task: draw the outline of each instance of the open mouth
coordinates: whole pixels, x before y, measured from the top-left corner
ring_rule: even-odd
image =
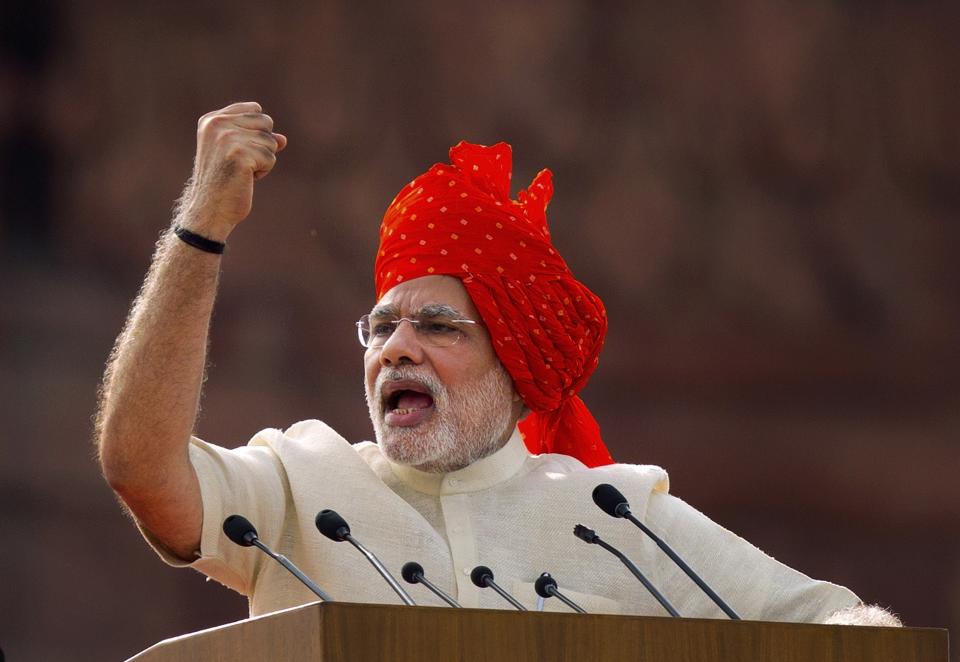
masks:
[[[434,407],[434,398],[427,387],[417,382],[404,380],[395,382],[389,382],[383,388],[383,397],[384,419],[387,424],[404,427],[416,425],[432,414]]]

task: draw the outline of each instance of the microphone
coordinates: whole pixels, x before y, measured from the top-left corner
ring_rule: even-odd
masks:
[[[544,571],[535,582],[535,591],[541,598],[556,597],[576,612],[584,614],[587,612],[561,593],[558,589],[556,580],[548,573]]]
[[[315,524],[319,531],[328,538],[336,542],[348,541],[362,553],[397,594],[406,605],[414,606],[416,604],[413,600],[386,569],[376,556],[369,551],[351,535],[349,526],[339,514],[332,510],[324,509],[316,515]]]
[[[471,573],[471,579],[474,584],[481,588],[490,587],[519,611],[528,611],[525,607],[494,582],[494,576],[492,571],[486,566],[476,566]]]
[[[671,604],[654,586],[643,574],[635,564],[621,552],[601,539],[594,531],[578,523],[574,528],[574,535],[588,544],[596,544],[613,554],[620,560],[666,610],[672,617],[679,617],[680,615]]]
[[[638,527],[657,544],[660,549],[726,614],[731,619],[740,620],[739,615],[722,600],[703,579],[698,576],[674,551],[667,543],[662,540],[645,525],[632,514],[627,499],[614,486],[607,484],[600,484],[594,489],[592,494],[595,504],[612,517],[628,519]]]
[[[274,552],[259,539],[255,527],[243,516],[235,514],[226,518],[222,525],[223,532],[235,544],[246,547],[255,546],[270,557],[278,562],[298,579],[323,601],[333,602],[332,598],[304,574],[291,562],[284,556]]]
[[[404,564],[401,570],[401,575],[405,581],[411,584],[421,583],[431,591],[452,607],[460,608],[462,606],[445,592],[436,586],[425,577],[423,567],[417,562],[411,561]]]

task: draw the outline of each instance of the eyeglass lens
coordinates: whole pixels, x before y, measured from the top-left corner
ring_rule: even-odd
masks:
[[[380,347],[389,339],[400,324],[406,321],[412,325],[421,342],[435,346],[449,346],[455,344],[462,336],[463,330],[457,325],[461,322],[442,317],[388,318],[372,318],[366,315],[357,323],[361,344],[366,347]]]

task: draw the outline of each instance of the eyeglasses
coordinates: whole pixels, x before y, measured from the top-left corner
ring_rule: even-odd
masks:
[[[438,347],[448,347],[457,343],[465,334],[463,327],[480,323],[469,319],[452,319],[442,316],[387,318],[364,315],[356,323],[360,343],[366,348],[380,348],[386,343],[402,322],[406,321],[412,326],[420,342],[427,345]]]

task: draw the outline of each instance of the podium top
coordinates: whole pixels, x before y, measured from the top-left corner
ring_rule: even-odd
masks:
[[[647,661],[668,662],[948,662],[948,631],[928,628],[890,628],[627,616],[591,615],[337,603],[305,605],[163,641],[130,658],[129,662],[183,662],[208,659],[295,661],[372,661],[417,662],[427,659],[462,660],[467,662],[491,660],[605,662]]]

